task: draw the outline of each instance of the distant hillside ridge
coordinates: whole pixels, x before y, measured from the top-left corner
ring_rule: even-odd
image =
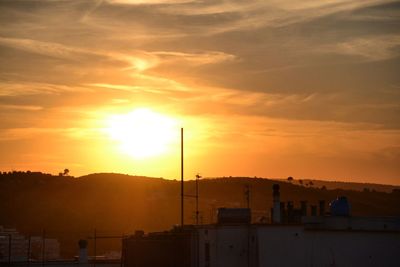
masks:
[[[310,187],[318,187],[320,188],[325,186],[326,189],[342,189],[346,190],[367,191],[375,191],[391,193],[395,189],[400,189],[400,185],[381,184],[375,183],[348,182],[344,181],[333,181],[314,179],[300,178],[296,179],[292,177],[292,179],[286,178],[279,178],[274,180],[281,181],[285,181],[302,186]]]

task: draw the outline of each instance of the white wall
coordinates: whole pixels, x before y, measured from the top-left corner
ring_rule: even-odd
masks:
[[[350,231],[311,231],[303,230],[303,226],[267,226],[258,228],[259,264],[260,267],[275,266],[337,266],[343,267],[348,266],[361,266],[366,267],[371,266],[400,266],[400,233],[380,232]]]
[[[303,225],[254,225],[250,227],[244,225],[240,226],[205,226],[199,230],[199,267],[290,267],[295,266],[314,267],[333,266],[348,267],[358,266],[369,267],[375,266],[396,267],[400,266],[400,232],[329,230],[305,230]],[[210,265],[205,264],[205,243],[210,243]],[[248,263],[248,242],[249,240],[250,255]]]
[[[199,266],[202,267],[244,267],[248,266],[248,251],[250,228],[243,226],[213,226],[215,227],[204,228],[199,230],[199,236],[200,240],[199,244]],[[205,261],[205,243],[210,243],[210,265],[207,265]]]

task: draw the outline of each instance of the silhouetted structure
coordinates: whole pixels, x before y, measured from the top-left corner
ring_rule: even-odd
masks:
[[[273,184],[273,206],[272,223],[265,223],[251,224],[251,209],[239,209],[219,208],[217,223],[208,225],[177,227],[169,231],[159,233],[139,234],[123,239],[124,267],[256,267],[281,266],[398,266],[398,249],[400,245],[400,218],[351,217],[349,211],[337,213],[333,212],[331,217],[325,214],[325,201],[319,201],[319,214],[317,214],[317,205],[311,205],[311,216],[307,216],[307,201],[302,201],[299,209],[294,208],[293,202],[288,201],[285,209],[285,203],[280,202],[279,185]],[[336,204],[336,200],[331,203],[331,210]]]
[[[174,230],[166,232],[156,233],[151,233],[145,236],[137,234],[123,240],[123,252],[124,266],[147,267],[165,266],[166,267],[182,267],[195,266],[194,257],[195,250],[195,245],[193,237],[193,230],[185,228],[175,228]]]

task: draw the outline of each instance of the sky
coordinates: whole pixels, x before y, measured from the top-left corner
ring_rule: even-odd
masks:
[[[226,176],[289,177],[379,183],[400,184],[400,2],[380,0],[352,1],[348,0],[304,1],[282,0],[91,0],[0,0],[0,171],[31,170],[57,174],[67,167],[74,176],[97,172],[112,172],[180,179],[180,128],[184,127],[185,163],[185,179],[192,179],[198,173],[206,177]],[[139,134],[134,119],[145,113],[141,120],[152,123],[150,131]],[[160,144],[153,155],[134,155],[135,146],[150,147]]]

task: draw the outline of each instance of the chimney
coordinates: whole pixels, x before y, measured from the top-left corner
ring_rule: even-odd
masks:
[[[319,214],[320,216],[324,216],[325,214],[325,202],[324,200],[320,200],[319,203]]]
[[[274,184],[273,187],[273,223],[280,223],[281,221],[280,202],[280,194],[279,190],[280,190],[279,184]]]
[[[88,243],[87,240],[82,240],[82,239],[78,241],[79,247],[79,263],[86,263],[88,262],[88,258],[87,247]]]

